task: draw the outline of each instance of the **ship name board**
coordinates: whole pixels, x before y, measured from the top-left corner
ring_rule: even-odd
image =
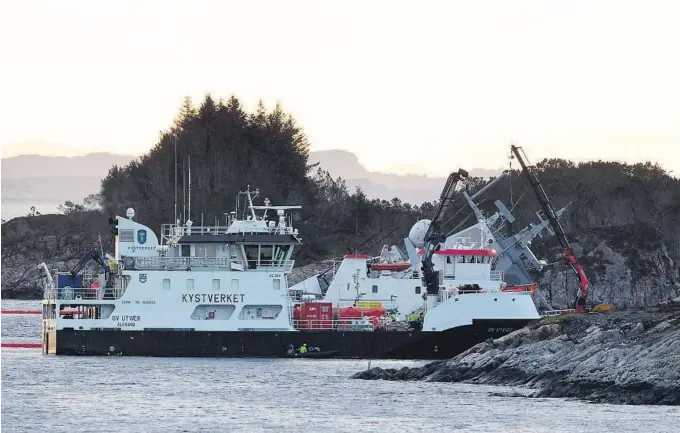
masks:
[[[140,320],[140,316],[130,315],[125,315],[121,316],[115,315],[111,316],[112,321],[116,322],[116,326],[121,328],[126,327],[135,327]]]
[[[189,303],[214,303],[218,304],[233,303],[243,303],[244,301],[245,294],[233,293],[229,293],[225,294],[223,293],[221,294],[182,294],[182,302]]]
[[[502,332],[503,333],[508,333],[513,331],[513,328],[489,328],[488,331],[490,333]]]

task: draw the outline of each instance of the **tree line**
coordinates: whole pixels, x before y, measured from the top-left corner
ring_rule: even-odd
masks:
[[[390,201],[367,197],[361,189],[349,191],[344,181],[309,163],[309,143],[300,125],[279,105],[268,111],[261,101],[253,112],[247,112],[236,97],[216,101],[208,94],[197,106],[187,97],[170,129],[161,132],[158,142],[149,152],[125,166],[114,166],[103,180],[100,194],[89,197],[83,205],[69,204],[61,211],[65,213],[91,209],[95,201],[106,214],[124,215],[126,207],[135,207],[137,220],[154,229],[174,219],[176,186],[181,211],[191,166],[191,221],[224,222],[224,213],[234,210],[236,194],[248,187],[260,189],[260,198],[268,197],[274,204],[303,205],[293,216],[304,243],[297,255],[298,263],[303,264],[344,254],[349,251],[370,249],[373,254],[385,244],[400,243],[416,220],[433,217],[436,201],[414,206],[395,198]],[[567,231],[641,223],[654,227],[663,233],[676,257],[680,257],[680,181],[669,176],[658,165],[650,163],[632,164],[598,161],[578,164],[560,159],[545,159],[535,165],[545,190],[557,208],[572,202],[563,220]],[[509,177],[492,187],[484,196],[489,198],[479,206],[489,214],[495,212],[494,200],[501,199],[517,218],[515,230],[537,220],[538,203],[520,171],[512,170]],[[489,180],[476,178],[470,181],[470,191],[474,192]],[[462,212],[452,224],[468,216],[468,212]]]

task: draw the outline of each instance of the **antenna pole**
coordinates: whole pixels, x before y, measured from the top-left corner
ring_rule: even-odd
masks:
[[[183,212],[182,223],[186,222],[186,160],[183,159]]]
[[[174,146],[174,177],[173,175],[174,181],[174,218],[173,223],[177,223],[177,211],[178,213],[177,204],[177,167],[177,136],[175,135],[173,136]]]
[[[188,218],[191,219],[191,169],[190,154],[188,157],[188,184],[189,182],[188,189]]]

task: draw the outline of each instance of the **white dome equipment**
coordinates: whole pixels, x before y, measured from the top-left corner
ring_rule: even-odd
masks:
[[[428,219],[424,219],[420,220],[413,225],[409,232],[409,236],[408,237],[415,247],[420,248],[424,247],[424,237],[432,221]]]

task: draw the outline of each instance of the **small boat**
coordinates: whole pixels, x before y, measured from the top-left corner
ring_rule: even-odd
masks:
[[[408,269],[412,266],[410,262],[398,262],[396,263],[374,263],[370,264],[371,270],[378,271],[392,271],[397,272],[404,271]]]
[[[326,351],[310,351],[303,354],[296,352],[292,354],[286,354],[286,357],[291,358],[318,358],[316,359],[332,358],[338,355],[341,352],[338,350],[330,350]]]

